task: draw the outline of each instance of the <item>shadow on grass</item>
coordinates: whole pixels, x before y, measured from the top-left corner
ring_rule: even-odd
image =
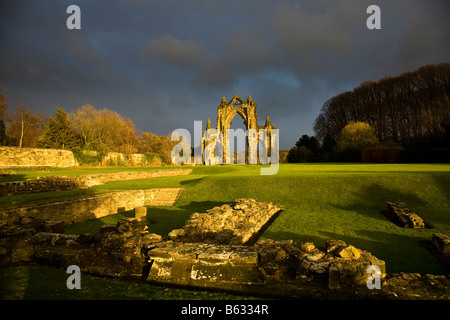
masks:
[[[0,197],[0,209],[5,209],[9,208],[51,203],[88,197],[105,193],[107,192],[100,190],[99,191],[90,189],[82,189],[80,190],[57,191],[43,192],[22,194],[12,195],[5,197]]]
[[[88,233],[98,229],[104,225],[116,225],[119,220],[123,218],[127,218],[134,217],[134,210],[130,210],[107,216],[100,218],[94,218],[78,223],[66,226],[65,231],[66,234],[73,234],[78,235],[84,233]]]
[[[450,203],[450,172],[446,174],[439,173],[433,174],[432,177],[435,183],[439,186],[440,190],[442,190],[442,193],[449,203]]]
[[[26,175],[24,174],[10,174],[3,177],[0,177],[0,183],[9,182],[23,181],[26,180]],[[0,175],[2,174],[0,169]]]
[[[222,205],[224,202],[204,201],[193,201],[188,204],[179,206],[148,206],[147,210],[148,232],[158,234],[164,237],[168,235],[168,233],[174,229],[181,228],[192,213],[197,212],[202,213],[211,208]],[[119,220],[125,217],[134,217],[134,210],[131,210],[100,218],[89,220],[66,227],[65,233],[70,234],[78,234],[91,232],[99,228],[104,225],[116,225]]]
[[[207,201],[193,201],[188,204],[179,206],[169,207],[156,206],[148,207],[147,215],[147,219],[149,223],[149,232],[158,234],[164,237],[173,229],[182,228],[186,221],[192,213],[196,212],[203,213],[212,208],[223,204],[223,202]]]
[[[184,186],[189,185],[195,184],[201,181],[204,178],[198,178],[196,179],[192,179],[181,181],[179,183]]]
[[[358,193],[354,195],[355,199],[352,203],[348,204],[332,203],[330,204],[334,207],[341,210],[352,211],[357,212],[362,215],[379,220],[388,220],[385,216],[381,214],[381,210],[386,210],[386,202],[401,202],[406,203],[407,206],[427,206],[426,202],[415,194],[410,192],[395,190],[373,182],[372,184],[365,186],[358,190]]]

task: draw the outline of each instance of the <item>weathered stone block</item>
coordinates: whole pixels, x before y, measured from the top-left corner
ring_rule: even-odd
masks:
[[[200,263],[204,265],[220,265],[227,264],[228,260],[232,253],[232,251],[226,249],[221,247],[217,248],[213,247],[207,249],[203,252],[199,254],[197,258],[199,262]]]
[[[338,248],[340,249],[335,250],[336,255],[337,255],[342,258],[347,259],[359,259],[359,258],[361,254],[359,250],[359,249],[356,248],[350,245],[348,246]]]
[[[243,284],[254,285],[258,285],[263,283],[263,278],[257,268],[253,268],[238,266],[231,266],[230,264],[208,265],[197,264],[192,266],[191,277],[192,280],[199,281],[203,283],[213,282],[214,283],[233,283],[237,287]]]
[[[183,279],[187,281],[191,278],[192,269],[193,265],[194,265],[192,261],[181,259],[177,260],[174,260],[172,264],[170,266],[170,272],[167,276],[171,278],[174,278]]]
[[[147,233],[142,235],[142,243],[146,244],[149,243],[162,241],[162,236],[154,233]]]
[[[176,239],[177,237],[181,237],[185,235],[185,230],[183,229],[175,229],[171,231],[168,235],[170,239]]]
[[[234,266],[242,266],[253,267],[257,267],[258,263],[258,254],[259,253],[250,251],[248,252],[243,251],[245,252],[236,251],[231,254],[228,259],[230,264]]]
[[[147,218],[147,207],[143,206],[144,207],[136,207],[134,208],[135,218],[141,221],[145,221]]]
[[[163,261],[168,260],[172,260],[172,258],[173,254],[166,248],[155,248],[148,252],[149,260],[159,260]]]
[[[315,245],[311,242],[305,242],[307,243],[302,243],[300,246],[302,250],[303,251],[309,253],[316,249]]]
[[[412,212],[407,208],[405,203],[399,203],[387,202],[387,210],[381,211],[385,216],[397,225],[404,228],[411,228],[418,229],[427,227],[424,220],[416,214]]]

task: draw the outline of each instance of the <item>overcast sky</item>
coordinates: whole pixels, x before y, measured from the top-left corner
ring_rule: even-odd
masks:
[[[313,123],[325,101],[333,96],[356,87],[368,80],[376,81],[386,76],[394,76],[427,64],[450,62],[450,2],[446,0],[415,1],[391,0],[334,0],[270,1],[266,0],[208,1],[169,0],[161,1],[128,0],[90,1],[35,1],[1,0],[0,5],[0,80],[11,112],[16,105],[26,105],[29,110],[53,114],[59,107],[71,112],[87,103],[99,109],[108,108],[133,121],[140,130],[162,135],[178,128],[185,128],[193,132],[193,121],[202,120],[205,127],[208,117],[216,126],[217,106],[224,95],[228,101],[236,94],[246,100],[249,93],[257,104],[259,124],[264,125],[267,115],[280,130],[280,148],[291,148],[302,134],[313,134]],[[376,3],[381,9],[381,30],[370,30],[366,27],[367,7]],[[73,3],[81,8],[81,30],[68,30],[66,8]],[[243,128],[243,121],[237,116],[232,123]]]

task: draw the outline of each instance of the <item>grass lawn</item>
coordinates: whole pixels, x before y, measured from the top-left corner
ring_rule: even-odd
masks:
[[[422,247],[421,242],[430,241],[433,233],[438,232],[450,234],[450,164],[371,164],[281,164],[277,174],[272,176],[260,176],[260,166],[238,166],[194,167],[192,175],[107,183],[88,189],[94,193],[125,189],[139,189],[163,187],[181,187],[186,188],[174,207],[148,207],[149,231],[165,235],[173,229],[181,227],[192,212],[204,212],[208,209],[236,199],[249,197],[282,205],[285,209],[261,237],[277,240],[293,239],[298,242],[312,242],[321,248],[328,239],[341,239],[386,261],[387,272],[413,272],[437,274],[448,273],[430,253]],[[386,219],[379,211],[385,209],[387,201],[402,202],[435,228],[418,230],[400,228]],[[68,233],[79,233],[98,228],[102,224],[115,224],[117,220],[132,213],[128,212],[80,224],[66,228]],[[86,169],[73,169],[82,175]],[[120,168],[125,172],[131,168]]]

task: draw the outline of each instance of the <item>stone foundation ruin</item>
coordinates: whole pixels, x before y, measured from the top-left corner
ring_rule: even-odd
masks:
[[[202,289],[226,290],[240,293],[276,297],[318,299],[450,299],[450,278],[445,276],[410,274],[386,274],[385,263],[367,251],[359,249],[340,240],[328,240],[325,248],[316,247],[312,242],[296,243],[291,240],[285,241],[262,240],[248,242],[255,237],[255,233],[283,209],[273,204],[249,199],[239,199],[234,202],[213,208],[204,213],[193,213],[182,228],[173,230],[167,238],[148,232],[144,209],[136,208],[136,218],[123,218],[115,225],[104,225],[99,229],[82,235],[68,235],[63,233],[63,224],[53,221],[35,221],[24,226],[19,225],[14,228],[0,227],[0,264],[28,262],[58,267],[66,269],[70,265],[78,265],[82,272],[103,276],[138,279],[152,283],[193,287]],[[370,290],[366,285],[371,274],[367,271],[370,266],[377,266],[381,272],[382,280],[381,289]]]
[[[328,242],[325,250],[318,249],[313,243],[298,244],[291,241],[276,241],[270,240],[250,241],[272,218],[281,212],[282,208],[273,204],[252,199],[238,199],[234,202],[213,208],[204,213],[193,213],[182,228],[170,232],[168,241],[147,245],[148,262],[151,267],[147,279],[153,282],[234,290],[255,294],[263,294],[290,297],[301,297],[316,290],[320,291],[326,288],[338,288],[352,286],[362,283],[368,278],[367,268],[372,265],[379,267],[383,276],[385,272],[385,263],[367,252],[348,245],[342,241],[334,240]]]
[[[300,244],[289,241],[262,240],[251,246],[206,244],[202,243],[184,243],[168,241],[152,244],[149,248],[147,255],[151,266],[147,280],[152,282],[178,284],[189,286],[234,290],[258,295],[262,294],[286,297],[305,297],[315,290],[317,294],[327,288],[337,289],[343,287],[352,287],[359,284],[364,284],[369,275],[366,271],[369,266],[374,265],[379,267],[384,277],[385,273],[385,263],[365,251],[360,250],[341,241],[329,241],[325,250],[318,249],[311,243],[304,243]]]

